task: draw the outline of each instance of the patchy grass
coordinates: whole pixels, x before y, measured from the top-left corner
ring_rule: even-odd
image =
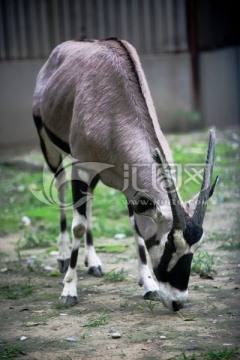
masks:
[[[125,280],[126,278],[126,271],[125,273],[124,269],[118,270],[114,269],[104,274],[104,280],[106,281],[117,282],[121,282]]]
[[[13,344],[3,344],[5,345],[0,344],[0,359],[12,359],[20,355],[25,355],[21,346]]]
[[[187,355],[184,353],[168,359],[169,360],[215,360],[232,359],[236,359],[240,354],[236,346],[233,348],[224,348],[223,350],[217,351],[211,351],[205,354],[198,355],[196,354]]]
[[[192,273],[196,273],[200,275],[200,277],[205,278],[212,278],[213,273],[215,273],[215,270],[213,269],[214,261],[214,256],[209,254],[207,251],[202,251],[204,252],[198,251],[194,256],[191,269]]]
[[[223,350],[217,351],[210,351],[206,356],[207,359],[212,360],[230,359],[234,359],[235,358],[239,355],[240,355],[239,351],[238,351],[237,347],[234,347],[234,348],[227,349],[229,348],[224,348]]]
[[[95,246],[96,251],[100,252],[111,253],[121,253],[125,251],[128,246],[129,245],[115,245],[109,244],[111,245],[101,245]]]
[[[105,308],[99,315],[97,318],[92,318],[87,324],[83,325],[83,327],[88,328],[99,327],[108,324],[111,319],[110,315],[106,313],[106,312]]]
[[[17,299],[25,297],[32,294],[33,290],[34,290],[34,286],[30,278],[29,278],[27,283],[23,284],[17,284],[5,285],[0,287],[0,294],[5,296],[6,298],[11,299]]]

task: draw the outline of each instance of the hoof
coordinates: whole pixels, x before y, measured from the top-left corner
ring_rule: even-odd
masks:
[[[67,307],[71,307],[75,306],[78,302],[78,300],[77,296],[71,296],[67,295],[69,296],[61,296],[59,299],[59,304],[61,304],[63,306]]]
[[[90,267],[88,271],[89,274],[95,277],[102,277],[103,275],[102,267],[100,266],[92,266],[94,267]]]
[[[60,259],[56,260],[58,261],[58,268],[61,273],[65,273],[68,269],[70,263],[70,259],[66,259],[64,260]]]
[[[151,291],[147,292],[144,296],[144,299],[147,300],[156,301],[160,301],[162,300],[161,293],[160,291]]]

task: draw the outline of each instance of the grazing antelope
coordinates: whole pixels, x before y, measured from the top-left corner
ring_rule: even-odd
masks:
[[[188,296],[188,285],[193,254],[203,240],[203,223],[207,202],[214,190],[217,180],[210,184],[214,159],[215,134],[212,130],[210,135],[207,159],[200,193],[186,203],[182,201],[171,173],[172,157],[168,144],[160,128],[146,80],[137,54],[134,48],[126,41],[115,39],[86,41],[68,41],[56,47],[38,75],[34,96],[33,109],[34,120],[39,134],[42,151],[47,162],[55,177],[61,202],[64,203],[66,189],[64,185],[65,175],[64,171],[58,171],[63,154],[70,154],[85,171],[80,173],[77,166],[72,166],[72,193],[74,205],[72,227],[72,248],[70,253],[69,240],[66,228],[66,215],[64,207],[60,209],[59,265],[62,271],[67,270],[64,280],[64,287],[60,298],[68,307],[77,304],[77,276],[76,267],[80,242],[86,233],[86,253],[85,264],[92,275],[99,276],[103,274],[101,260],[95,252],[91,230],[91,197],[86,195],[92,194],[99,179],[106,185],[122,191],[126,197],[131,221],[136,241],[138,260],[139,285],[143,287],[144,299],[160,300],[170,309],[176,311],[181,308]],[[128,187],[124,186],[124,172],[127,168],[132,170],[132,180]],[[110,164],[99,173],[91,164],[103,164]],[[157,169],[156,176],[152,175],[152,166]]]

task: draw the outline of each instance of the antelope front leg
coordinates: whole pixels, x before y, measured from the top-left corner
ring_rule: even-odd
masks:
[[[81,240],[85,233],[87,227],[86,212],[86,205],[88,200],[87,193],[88,185],[79,178],[77,166],[76,167],[74,163],[72,166],[72,178],[71,182],[72,186],[72,190],[73,204],[74,208],[73,212],[72,231],[73,245],[71,253],[70,262],[67,272],[64,279],[64,286],[63,291],[59,300],[67,306],[74,306],[77,302],[78,295],[77,294],[77,270],[76,270],[78,255],[78,251],[80,246]]]
[[[74,212],[74,216],[72,226],[73,246],[70,259],[70,263],[66,274],[64,278],[64,287],[60,299],[61,302],[67,306],[73,306],[77,303],[78,299],[77,290],[77,272],[76,268],[77,264],[78,252],[80,246],[81,240],[85,234],[86,228],[86,218],[78,213],[75,209]]]
[[[133,211],[129,205],[129,211],[130,221],[133,228],[135,237],[137,254],[138,262],[138,283],[143,289],[143,295],[144,299],[152,300],[161,301],[161,295],[158,284],[156,282],[153,277],[149,267],[149,262],[147,256],[147,251],[145,245],[144,239],[142,238],[138,228],[136,224]]]
[[[143,239],[137,233],[135,237],[136,241],[138,260],[138,284],[143,287],[144,299],[159,301],[161,301],[161,297],[158,284],[156,282],[153,278],[152,274],[149,267],[148,262],[146,251],[145,243]]]

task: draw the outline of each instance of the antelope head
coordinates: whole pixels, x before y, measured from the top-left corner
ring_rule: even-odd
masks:
[[[156,149],[155,159],[160,165],[170,204],[168,214],[151,199],[148,199],[148,209],[144,209],[146,215],[150,215],[156,224],[157,229],[155,246],[149,249],[149,252],[152,263],[154,273],[158,281],[162,302],[170,309],[176,311],[180,309],[188,297],[188,285],[193,255],[202,242],[204,234],[203,225],[208,200],[212,195],[218,180],[218,176],[212,184],[211,179],[214,161],[215,133],[211,129],[209,140],[208,150],[202,185],[199,193],[187,203],[183,202],[179,194],[172,176],[169,165],[166,160],[163,149]],[[165,232],[161,231],[165,223]]]

